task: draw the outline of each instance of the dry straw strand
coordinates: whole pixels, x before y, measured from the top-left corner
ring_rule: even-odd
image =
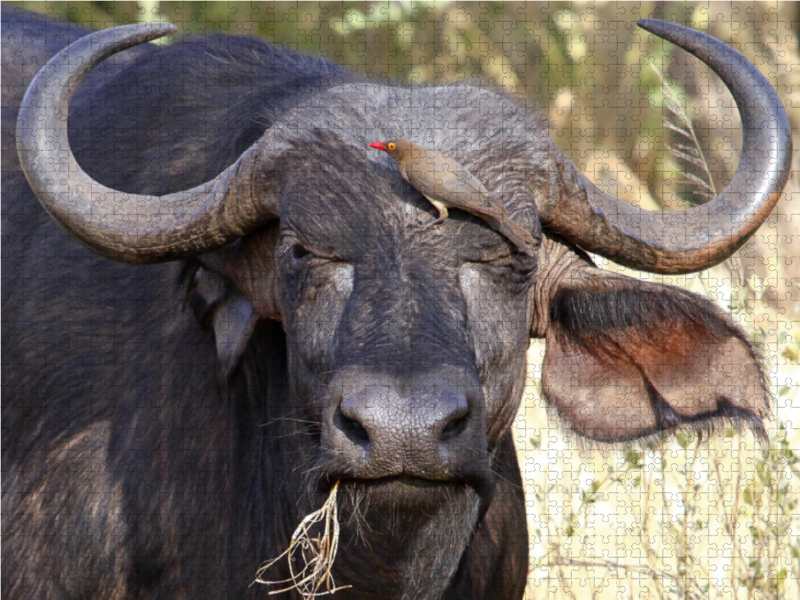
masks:
[[[338,548],[340,530],[337,513],[337,493],[339,482],[337,481],[332,488],[328,499],[320,509],[306,516],[294,531],[288,549],[278,556],[261,567],[256,574],[255,584],[278,585],[291,584],[283,588],[270,591],[268,595],[275,595],[296,589],[304,599],[327,595],[352,586],[336,587],[331,572]],[[278,581],[271,581],[263,579],[264,572],[284,558],[287,558],[291,578]],[[312,538],[312,528],[320,523],[324,524],[322,534]],[[303,567],[299,571],[295,572],[295,560]]]
[[[648,59],[649,64],[660,80],[665,98],[664,105],[674,121],[667,117],[664,122],[665,127],[683,139],[672,144],[670,151],[676,158],[681,166],[693,166],[704,173],[704,177],[700,177],[689,172],[685,168],[680,175],[682,181],[693,186],[696,195],[700,200],[700,204],[710,201],[718,195],[711,170],[693,124],[691,120],[681,106],[678,96],[673,87],[651,59]]]

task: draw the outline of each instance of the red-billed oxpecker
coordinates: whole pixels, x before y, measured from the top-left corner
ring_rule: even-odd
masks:
[[[491,200],[491,193],[463,165],[435,150],[417,145],[402,137],[388,141],[371,143],[369,147],[384,151],[398,163],[400,173],[405,180],[425,196],[439,212],[439,217],[426,227],[443,223],[448,217],[448,208],[455,208],[468,212],[481,218],[491,227],[506,237],[523,253],[531,254],[535,241],[527,231],[511,219],[506,208]]]

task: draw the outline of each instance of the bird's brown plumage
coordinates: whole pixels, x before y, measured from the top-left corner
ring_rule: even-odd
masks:
[[[448,218],[448,208],[456,208],[473,214],[483,219],[487,224],[510,240],[523,252],[530,254],[535,243],[532,237],[525,229],[510,218],[506,208],[492,200],[490,192],[461,164],[438,151],[417,145],[405,139],[399,138],[383,142],[372,143],[370,147],[384,151],[397,161],[402,177],[425,196],[439,210],[439,216],[430,226],[442,223]]]

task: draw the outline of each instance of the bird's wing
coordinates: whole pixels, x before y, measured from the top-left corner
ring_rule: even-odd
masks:
[[[456,161],[439,153],[434,154],[428,151],[414,161],[409,170],[409,182],[426,195],[435,198],[448,205],[478,215],[486,215],[500,218],[508,215],[507,208],[491,200],[491,194],[469,171]]]
[[[531,253],[535,243],[530,233],[511,219],[506,208],[491,200],[491,194],[472,174],[456,161],[430,149],[417,153],[410,159],[400,164],[400,174],[438,208],[437,204],[441,203],[449,207],[457,208],[481,217],[487,224],[506,237],[523,252]]]

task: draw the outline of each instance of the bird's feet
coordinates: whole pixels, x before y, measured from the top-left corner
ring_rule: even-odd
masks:
[[[428,224],[421,223],[423,222],[418,222],[412,225],[415,229],[426,230],[430,228],[434,227],[443,223],[444,219],[439,218]]]
[[[435,226],[443,224],[443,223],[445,219],[441,217],[440,217],[428,224],[423,226],[422,229],[429,229],[435,227]]]

